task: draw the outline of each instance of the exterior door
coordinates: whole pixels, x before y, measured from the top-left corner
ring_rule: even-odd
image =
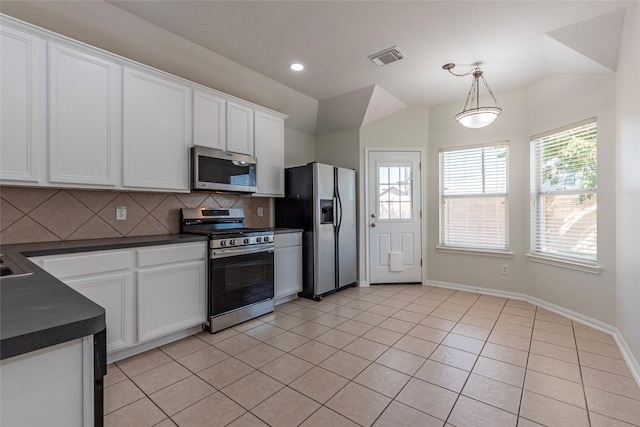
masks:
[[[370,151],[368,158],[369,189],[367,218],[369,233],[369,251],[370,283],[413,283],[422,281],[421,206],[421,153],[417,151]]]

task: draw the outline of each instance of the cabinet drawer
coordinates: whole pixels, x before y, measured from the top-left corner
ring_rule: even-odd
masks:
[[[276,234],[274,237],[275,248],[294,246],[302,246],[302,233],[298,232],[294,232],[292,233]]]
[[[206,256],[206,242],[194,244],[162,246],[157,248],[137,250],[137,267],[147,267],[194,260],[204,259]]]
[[[122,251],[109,253],[99,252],[90,255],[59,257],[61,258],[41,258],[41,267],[54,276],[58,278],[65,278],[77,276],[84,276],[120,270],[128,270],[130,266],[130,257],[128,251]]]

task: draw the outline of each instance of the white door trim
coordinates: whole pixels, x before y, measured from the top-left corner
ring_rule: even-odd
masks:
[[[427,166],[425,152],[425,148],[419,147],[364,147],[365,152],[364,161],[364,215],[361,224],[363,224],[365,241],[364,246],[365,255],[364,259],[365,265],[365,280],[359,282],[359,286],[369,286],[371,277],[370,268],[370,228],[368,227],[370,215],[370,194],[369,157],[371,152],[420,152],[421,175],[420,208],[422,213],[421,224],[421,242],[422,274],[422,285],[426,284],[427,280],[426,269],[427,264],[426,255],[427,230],[426,225],[427,213],[425,204],[426,198],[425,190],[427,186],[426,181],[427,174],[426,167]]]

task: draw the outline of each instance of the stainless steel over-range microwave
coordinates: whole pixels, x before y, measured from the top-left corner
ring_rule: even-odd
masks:
[[[221,191],[251,193],[256,192],[256,158],[248,155],[227,152],[206,147],[194,146],[191,151],[192,190]]]

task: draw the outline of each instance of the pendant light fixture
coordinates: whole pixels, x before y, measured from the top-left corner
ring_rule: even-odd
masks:
[[[463,111],[454,116],[458,122],[464,126],[470,128],[479,128],[484,127],[490,124],[500,115],[502,111],[501,107],[490,88],[479,66],[477,66],[466,73],[462,74],[455,74],[452,70],[456,65],[452,63],[446,63],[442,68],[457,77],[473,76],[473,81],[467,97]],[[493,100],[493,105],[485,106],[480,106],[480,79]]]

